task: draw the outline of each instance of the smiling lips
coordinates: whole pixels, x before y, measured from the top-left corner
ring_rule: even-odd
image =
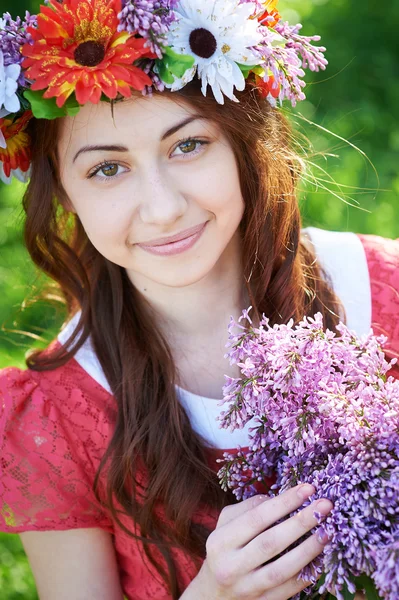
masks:
[[[187,250],[193,246],[201,236],[208,222],[206,222],[194,227],[173,236],[165,238],[160,238],[156,240],[151,244],[136,244],[145,251],[155,254],[162,255],[167,255],[178,254]]]

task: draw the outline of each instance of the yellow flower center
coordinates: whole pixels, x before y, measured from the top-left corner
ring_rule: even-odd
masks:
[[[112,31],[108,26],[101,24],[96,18],[91,21],[83,18],[80,23],[75,26],[74,33],[74,42],[79,44],[74,53],[75,62],[83,66],[90,67],[94,67],[101,63],[105,57],[107,41],[112,37]]]
[[[108,39],[112,36],[112,32],[110,28],[102,24],[96,19],[91,22],[87,20],[82,20],[79,24],[75,26],[74,33],[74,41],[77,43],[81,43],[89,41],[96,41],[94,42],[105,44]]]

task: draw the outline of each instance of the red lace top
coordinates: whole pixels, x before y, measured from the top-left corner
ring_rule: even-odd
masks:
[[[63,367],[43,373],[6,367],[0,374],[0,530],[13,533],[26,531],[63,530],[74,528],[100,527],[112,534],[124,593],[129,600],[166,600],[170,597],[155,569],[148,563],[135,540],[116,527],[107,513],[98,504],[92,491],[92,485],[100,460],[110,441],[115,413],[113,397],[83,369],[73,358]],[[372,306],[372,325],[375,333],[383,333],[388,336],[387,354],[399,357],[399,240],[387,240],[374,236],[358,236],[365,250],[370,281]],[[191,561],[180,551],[173,551],[182,587],[186,587],[197,573]],[[213,514],[204,507],[193,518],[202,521],[211,528],[215,527],[218,515]],[[222,455],[223,450],[209,450],[209,460],[216,470],[215,458]],[[135,524],[125,517],[123,521],[127,528],[137,532]],[[391,371],[399,377],[399,369],[395,368]]]

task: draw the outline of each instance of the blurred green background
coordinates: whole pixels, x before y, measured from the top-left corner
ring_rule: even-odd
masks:
[[[299,104],[292,112],[292,119],[311,142],[314,151],[334,155],[326,159],[317,158],[313,173],[319,178],[319,186],[304,184],[301,199],[304,223],[326,229],[370,233],[393,238],[399,237],[399,171],[398,167],[399,149],[399,61],[397,41],[397,25],[399,21],[399,0],[356,2],[352,0],[281,0],[279,7],[290,23],[304,22],[303,35],[321,34],[330,64],[325,72],[307,75],[306,101]],[[41,284],[24,249],[21,236],[22,222],[20,203],[23,186],[17,183],[7,187],[0,183],[0,368],[9,365],[23,366],[26,349],[51,339],[62,319],[62,311],[41,303],[29,304]],[[0,534],[0,600],[33,600],[37,597],[29,567],[17,536]],[[0,14],[8,10],[15,16],[27,9],[37,13],[39,1],[0,0]]]

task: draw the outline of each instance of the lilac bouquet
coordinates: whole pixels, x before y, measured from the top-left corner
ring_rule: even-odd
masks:
[[[371,334],[358,338],[345,325],[339,324],[336,333],[323,329],[322,315],[318,313],[312,318],[305,318],[295,327],[292,320],[288,324],[271,326],[267,318],[263,317],[258,328],[253,327],[249,312],[245,309],[237,324],[232,317],[229,326],[228,359],[241,368],[242,378],[234,379],[226,376],[223,404],[228,405],[219,418],[221,428],[242,428],[251,419],[249,450],[244,451],[240,446],[236,454],[225,453],[218,475],[223,489],[231,488],[239,501],[258,493],[262,484],[272,496],[300,483],[311,483],[317,491],[306,504],[322,497],[330,499],[335,506],[327,518],[314,514],[330,539],[322,554],[300,573],[300,577],[314,583],[295,598],[311,597],[353,599],[356,589],[363,589],[368,599],[399,600],[399,382],[387,373],[396,360],[386,361],[382,348],[388,338]],[[268,487],[266,481],[275,476],[276,483]],[[239,324],[244,318],[249,322],[246,327]],[[232,333],[236,325],[242,331],[238,334]]]

